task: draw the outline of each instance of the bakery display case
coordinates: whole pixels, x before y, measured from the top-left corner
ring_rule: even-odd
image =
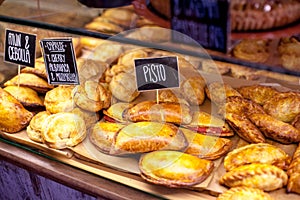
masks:
[[[226,53],[203,47],[191,38],[185,37],[189,44],[172,40],[185,35],[171,29],[166,22],[172,15],[169,0],[157,5],[157,1],[116,1],[125,6],[95,5],[93,1],[75,0],[57,1],[32,1],[4,0],[0,6],[1,65],[0,112],[0,157],[28,170],[100,199],[135,199],[143,197],[149,199],[229,199],[245,195],[264,199],[299,198],[299,171],[297,167],[300,136],[300,101],[298,60],[299,56],[299,12],[286,18],[286,24],[276,23],[276,29],[270,29],[271,22],[257,25],[249,23],[241,27],[240,21],[234,21],[236,30],[231,30],[230,45]],[[5,60],[7,29],[35,35],[36,39],[34,66],[15,64]],[[299,10],[299,1],[265,1],[263,5],[284,18],[283,9]],[[243,12],[261,11],[260,3],[249,5],[243,1],[239,7],[237,1],[231,1],[231,19],[239,19]],[[148,18],[148,14],[142,15],[137,7],[138,3],[145,2],[145,8],[156,17]],[[69,43],[74,57],[62,54]],[[249,27],[263,29],[268,31],[249,30]],[[265,37],[272,32],[277,36]],[[289,35],[281,35],[289,29]],[[262,37],[253,37],[257,34],[265,35]],[[70,83],[75,76],[77,81]],[[15,38],[14,45],[18,46]]]

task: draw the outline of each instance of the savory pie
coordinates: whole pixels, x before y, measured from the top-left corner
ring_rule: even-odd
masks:
[[[250,200],[248,199],[255,200],[273,200],[273,198],[267,193],[260,189],[242,186],[238,186],[240,187],[235,187],[231,188],[218,196],[217,199],[218,200]]]

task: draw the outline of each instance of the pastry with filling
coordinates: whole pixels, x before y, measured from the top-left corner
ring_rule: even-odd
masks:
[[[206,84],[205,79],[200,76],[196,76],[198,77],[191,77],[181,82],[180,87],[182,96],[192,105],[202,105],[205,99],[205,88]]]
[[[178,124],[188,124],[191,122],[192,118],[190,107],[184,104],[168,103],[164,103],[164,102],[157,104],[156,102],[152,101],[144,101],[139,103],[138,103],[133,106],[127,110],[124,114],[125,119],[126,119],[133,122],[145,121],[149,121],[166,122]]]
[[[273,200],[273,198],[267,193],[260,189],[242,186],[238,186],[240,187],[235,187],[231,188],[218,196],[217,199],[218,200],[247,200],[251,199],[262,200]]]
[[[142,155],[139,161],[139,166],[141,173],[141,177],[147,181],[155,184],[162,185],[173,188],[186,187],[193,186],[202,182],[208,178],[214,168],[213,162],[208,160],[202,159],[192,155],[176,151],[155,151]]]
[[[4,83],[4,86],[13,86],[11,85],[17,86],[19,82],[20,87],[21,86],[23,86],[28,87],[40,93],[44,93],[43,94],[50,90],[54,88],[54,86],[49,84],[48,83],[47,81],[34,74],[28,73],[22,73],[19,75],[17,75],[11,79]]]
[[[26,67],[22,69],[21,68],[21,73],[29,73],[34,74],[46,80],[47,80],[47,74],[45,65],[43,57],[40,57],[36,59],[35,62],[34,68],[32,67]]]
[[[87,111],[82,109],[78,107],[77,107],[70,111],[70,112],[78,115],[84,119],[86,126],[87,129],[91,128],[98,120],[99,122],[100,116],[99,118],[99,113]]]
[[[42,128],[44,124],[45,119],[49,116],[52,115],[47,111],[43,111],[38,113],[31,119],[31,120],[28,126],[27,127],[26,132],[28,137],[32,140],[36,142],[43,143],[42,132]]]
[[[269,86],[257,85],[252,85],[248,86],[243,86],[239,88],[238,89],[239,93],[245,98],[250,99],[254,102],[260,105],[264,105],[267,101],[271,99],[279,93],[275,88]]]
[[[125,110],[126,110],[132,106],[133,104],[122,102],[118,102],[116,103],[111,105],[108,109],[104,109],[103,111],[104,117],[105,120],[109,122],[127,123],[130,122],[124,118],[124,114]]]
[[[224,155],[229,151],[232,146],[232,143],[230,139],[223,138],[219,137],[205,135],[183,128],[181,128],[181,130],[185,136],[188,142],[188,147],[183,151],[186,153],[197,156],[197,157],[210,160],[214,160],[219,158]]]
[[[47,117],[44,121],[42,128],[42,136],[43,140],[49,147],[57,149],[64,149],[69,147],[73,147],[75,146],[84,140],[87,134],[86,131],[86,126],[84,120],[79,115],[72,113],[64,112],[60,112],[62,113],[53,114]]]
[[[283,67],[290,70],[296,71],[300,71],[300,40],[295,37],[290,37],[288,38],[283,38],[281,39],[278,47],[278,51],[280,55],[281,62]]]
[[[287,173],[289,176],[289,178],[287,188],[287,192],[293,192],[299,194],[300,194],[300,146],[299,143],[293,155],[292,163],[290,165],[288,169]]]
[[[8,86],[3,89],[8,92],[12,95],[25,107],[35,108],[38,107],[43,107],[44,105],[43,100],[41,99],[36,91],[28,87],[20,86]]]
[[[227,172],[222,176],[220,180],[220,184],[229,187],[233,187],[244,186],[248,187],[257,188],[266,191],[273,191],[281,188],[286,186],[288,180],[288,176],[285,171],[275,166],[269,164],[253,163],[254,164],[243,165],[233,169],[231,171]]]
[[[132,123],[127,125],[120,130],[114,138],[113,147],[110,152],[110,154],[118,155],[119,154],[125,154],[142,153],[160,150],[180,150],[184,149],[187,145],[186,139],[181,131],[174,125],[165,123],[153,122],[138,122],[136,123]]]
[[[118,25],[113,23],[109,20],[100,16],[99,16],[92,21],[86,24],[85,27],[86,29],[99,32],[110,34],[116,34],[122,32],[124,29]]]
[[[9,133],[15,133],[20,131],[24,129],[29,123],[33,116],[33,113],[32,113],[26,109],[24,107],[17,99],[8,92],[1,88],[0,89],[0,131],[3,131]]]
[[[227,154],[224,159],[224,168],[228,171],[232,170],[237,167],[248,164],[255,163],[264,163],[273,165],[278,167],[286,171],[291,161],[291,157],[284,151],[280,148],[270,144],[266,143],[258,143],[256,144],[251,144],[240,147],[235,149]]]

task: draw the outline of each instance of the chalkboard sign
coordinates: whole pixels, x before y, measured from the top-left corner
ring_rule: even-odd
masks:
[[[229,0],[171,0],[171,29],[184,34],[179,34],[175,32],[172,35],[172,39],[174,42],[191,43],[195,43],[195,41],[205,48],[207,48],[224,52],[227,52],[228,47],[230,34],[231,30],[230,25],[230,4]]]
[[[30,67],[34,67],[35,61],[36,39],[36,35],[30,34],[25,33],[6,29],[5,44],[5,48],[4,53],[5,51],[4,61],[5,61],[21,65],[24,65]]]
[[[74,51],[71,38],[65,38],[63,39],[44,39],[40,41],[41,46],[43,50],[43,54],[47,73],[48,79],[49,84],[61,84],[68,85],[66,84],[75,85],[79,85],[79,80],[77,68]]]
[[[178,64],[177,57],[172,56],[170,57],[148,58],[136,59],[134,60],[137,85],[138,91],[155,90],[155,89],[172,88],[179,87],[179,77]]]

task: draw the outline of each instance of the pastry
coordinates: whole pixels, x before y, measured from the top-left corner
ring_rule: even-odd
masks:
[[[44,105],[43,100],[41,99],[36,91],[28,87],[18,86],[20,87],[16,86],[12,85],[13,86],[8,86],[4,88],[3,89],[8,92],[16,98],[23,106],[28,107],[34,108],[39,107],[43,107]]]
[[[296,128],[289,124],[281,121],[271,116],[266,114],[256,113],[252,113],[248,115],[248,117],[251,121],[254,124],[260,129],[267,138],[270,138],[274,140],[284,144],[288,144],[300,142],[300,131],[296,129]]]
[[[273,165],[278,167],[286,171],[291,161],[291,157],[284,151],[278,147],[275,146],[267,143],[258,143],[256,144],[251,144],[240,147],[233,150],[226,155],[224,159],[224,168],[228,171],[232,170],[237,167],[248,164],[255,163],[264,163]]]
[[[105,42],[107,41],[104,39],[95,38],[91,37],[80,37],[80,42],[84,49],[91,50],[93,50]]]
[[[160,102],[164,102],[175,103],[184,104],[188,106],[189,106],[189,104],[182,96],[179,92],[174,89],[163,89],[158,91],[158,101]]]
[[[37,142],[43,143],[42,133],[42,129],[44,122],[47,117],[51,115],[48,111],[42,111],[38,113],[37,113],[31,120],[28,126],[27,127],[26,132],[28,137],[32,140],[36,142]]]
[[[300,115],[299,113],[291,123],[296,129],[300,130]]]
[[[254,62],[262,62],[260,63],[266,62],[270,55],[270,54],[268,51],[268,42],[267,40],[259,39],[242,39],[233,49],[233,56],[240,59],[249,61]]]
[[[227,122],[230,126],[241,138],[250,143],[261,143],[265,142],[265,138],[262,132],[244,115],[240,115],[235,113],[226,113],[226,120]]]
[[[131,74],[125,73],[121,73],[115,76],[114,76],[109,84],[109,88],[113,96],[119,100],[125,102],[131,102],[139,96],[140,92],[138,91],[137,90],[137,86],[135,80],[135,76]]]
[[[95,60],[87,58],[78,58],[77,61],[77,68],[79,76],[80,82],[81,83],[82,83],[88,80],[91,81],[99,81],[103,77],[105,72],[108,68],[109,66],[108,64],[98,60]]]
[[[189,124],[185,125],[184,126],[190,129],[205,135],[224,136],[233,136],[234,134],[232,130],[229,126],[224,120],[220,118],[203,111],[194,111],[192,115],[193,115],[192,120]]]
[[[99,122],[100,116],[99,118],[99,113],[91,112],[84,110],[80,108],[77,107],[72,110],[69,112],[79,115],[85,122],[86,128],[88,129],[92,127],[98,120]]]
[[[288,38],[283,38],[281,39],[278,47],[278,51],[280,55],[281,62],[283,67],[289,70],[298,71],[300,71],[300,40],[295,37],[290,37]]]
[[[21,73],[29,73],[34,74],[46,80],[47,80],[47,74],[45,65],[43,57],[40,57],[36,59],[35,62],[34,68],[30,67],[24,67],[22,70],[21,68]]]
[[[228,187],[246,186],[247,187],[257,188],[266,191],[271,191],[279,189],[283,187],[287,184],[288,178],[287,174],[281,169],[275,166],[269,164],[253,163],[254,164],[243,165],[233,169],[231,171],[227,172],[223,175],[219,181],[221,185],[225,185]]]
[[[72,93],[74,86],[65,86],[61,85],[47,92],[45,96],[44,103],[46,110],[53,114],[61,112],[66,112],[70,111],[74,108],[74,104],[73,100]]]
[[[162,185],[169,187],[186,187],[195,185],[200,183],[204,181],[211,173],[214,167],[214,165],[212,161],[205,160],[192,155],[176,151],[155,151],[142,155],[139,161],[139,166],[141,173],[141,177],[147,181],[155,184]]]
[[[2,131],[10,133],[14,133],[20,131],[25,128],[29,123],[33,116],[33,113],[32,113],[25,109],[21,103],[8,92],[1,88],[0,89],[0,131]]]
[[[125,110],[126,110],[132,106],[132,104],[123,102],[119,102],[114,104],[113,104],[107,109],[105,109],[103,110],[104,118],[106,121],[113,122],[126,123],[129,121],[124,118],[124,114]]]
[[[249,86],[243,86],[237,89],[240,94],[245,98],[250,99],[254,102],[261,105],[265,104],[267,101],[271,99],[279,93],[275,88],[269,86],[257,85],[251,85]]]
[[[124,154],[141,153],[160,150],[179,150],[183,149],[187,146],[187,142],[183,134],[175,125],[169,124],[165,124],[157,122],[138,122],[129,124],[124,127],[119,131],[114,139],[113,146],[109,154]]]
[[[178,124],[188,124],[191,122],[192,118],[191,111],[189,107],[184,104],[168,103],[164,103],[164,102],[157,104],[156,102],[152,101],[145,101],[138,103],[133,106],[127,110],[124,114],[125,119],[126,119],[133,122],[145,121],[149,121],[168,122]]]
[[[188,78],[180,83],[180,88],[182,96],[192,105],[202,105],[205,99],[205,91],[204,89],[206,85],[205,79],[200,76],[196,76],[198,77],[192,77]]]
[[[300,114],[300,93],[294,92],[281,92],[272,98],[267,101],[263,107],[266,112],[267,113],[277,119],[281,121],[289,123],[293,121],[298,114]]]
[[[184,151],[185,153],[194,155],[200,158],[211,160],[214,160],[219,158],[225,154],[229,151],[232,145],[230,139],[222,138],[213,136],[209,136],[201,134],[198,133],[184,128],[179,129],[182,131],[186,138],[188,142],[188,146]]]
[[[104,18],[100,16],[99,17],[92,19],[94,20],[90,22],[85,25],[84,27],[89,30],[96,31],[108,34],[116,34],[122,32],[124,29],[120,26],[116,24],[112,23],[111,22],[109,19]]]
[[[11,79],[4,83],[4,86],[10,86],[12,85],[17,86],[19,82],[20,87],[21,86],[25,86],[30,88],[40,93],[45,93],[50,90],[54,88],[54,86],[49,84],[48,83],[48,82],[38,76],[34,74],[28,73],[22,73],[19,75],[17,75]]]
[[[115,135],[126,125],[118,124],[120,123],[103,122],[99,121],[101,122],[97,122],[93,127],[91,131],[90,138],[91,142],[102,152],[108,154],[111,150],[113,142]]]
[[[107,108],[110,106],[111,98],[111,94],[109,90],[108,90],[104,87],[98,82],[94,81],[87,81],[77,86],[73,89],[72,95],[73,93],[73,99],[76,105],[81,108],[87,111],[93,112],[97,112],[103,109],[103,108]]]
[[[290,165],[288,169],[287,173],[289,176],[289,178],[287,188],[287,192],[294,192],[300,194],[300,146],[299,143],[293,155],[292,163]]]
[[[116,43],[109,40],[106,40],[105,42],[98,46],[88,55],[88,59],[96,60],[104,62],[108,64],[111,64],[115,62],[123,51],[124,51],[124,45],[119,44],[121,43]]]
[[[273,200],[273,198],[267,193],[260,189],[242,186],[238,186],[240,187],[235,187],[231,188],[218,196],[217,199],[218,200],[250,200],[248,199],[255,200]]]
[[[136,21],[138,16],[137,15],[134,11],[134,10],[129,7],[124,7],[120,8],[111,8],[106,10],[102,13],[101,17],[106,19],[115,24],[117,24],[120,26],[127,28],[131,27],[135,22]]]
[[[57,149],[63,149],[75,146],[84,140],[87,134],[86,131],[86,126],[84,121],[79,115],[72,113],[64,112],[60,112],[62,113],[53,114],[47,117],[44,121],[42,128],[42,136],[43,140],[49,147]]]

